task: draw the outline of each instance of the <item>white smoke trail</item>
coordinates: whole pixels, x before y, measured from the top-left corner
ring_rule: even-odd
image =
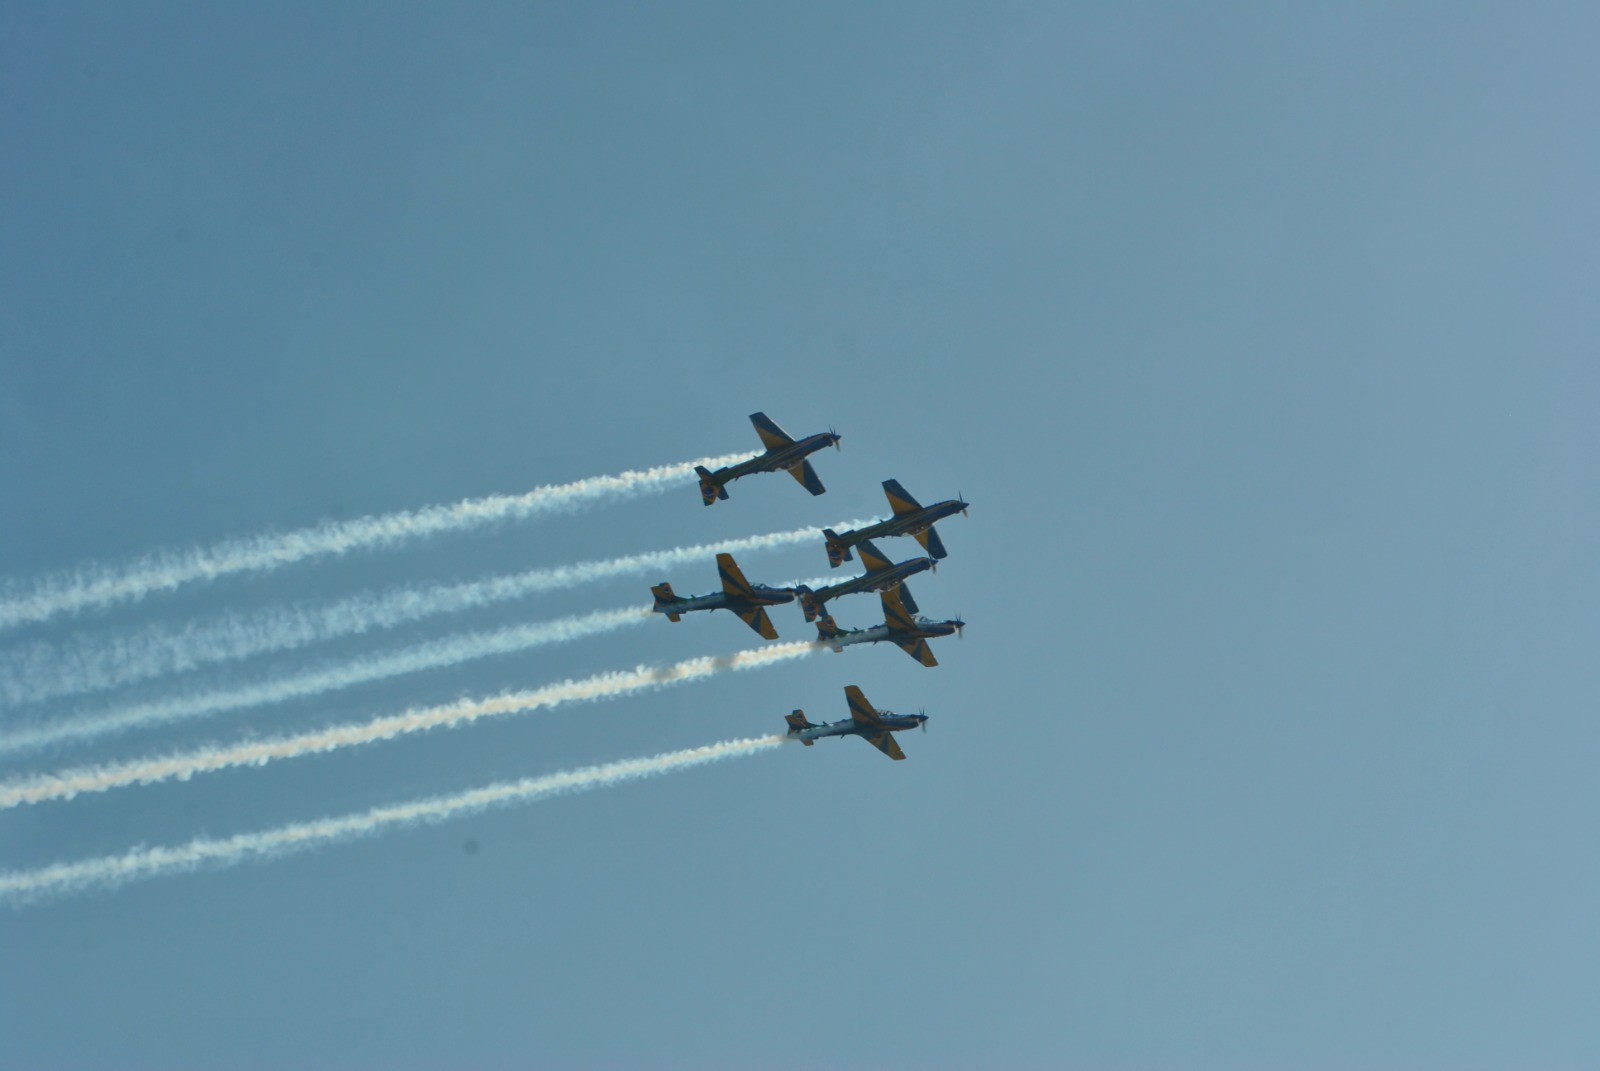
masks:
[[[317,642],[394,627],[439,614],[463,611],[544,592],[701,561],[716,553],[775,549],[817,539],[818,528],[803,528],[535,570],[461,584],[401,588],[315,606],[277,607],[248,615],[230,614],[177,627],[155,625],[121,637],[80,639],[58,648],[40,642],[0,655],[0,697],[8,706],[97,691],[215,663],[301,647]],[[866,524],[858,520],[838,523],[840,529]]]
[[[694,466],[719,467],[750,456],[746,452],[540,487],[521,495],[496,495],[440,506],[322,524],[289,532],[226,540],[211,547],[150,554],[122,566],[87,565],[71,572],[45,575],[27,584],[9,579],[0,593],[0,630],[46,620],[61,614],[138,599],[187,584],[236,573],[273,569],[312,557],[344,554],[353,550],[389,546],[435,534],[460,531],[503,520],[523,518],[548,512],[568,510],[597,500],[661,490],[695,476]]]
[[[214,745],[182,753],[120,763],[80,767],[52,774],[26,775],[0,784],[0,809],[57,800],[129,786],[190,779],[198,774],[245,766],[264,766],[273,761],[323,753],[395,738],[440,727],[457,727],[482,719],[613,697],[708,677],[721,671],[761,668],[807,655],[823,647],[818,643],[798,642],[740,652],[731,656],[694,658],[664,667],[643,667],[562,682],[537,689],[411,710],[361,723],[347,723],[290,736],[249,740],[233,745]]]
[[[774,749],[785,743],[782,735],[743,739],[486,786],[451,795],[438,796],[222,839],[199,838],[177,847],[136,848],[121,855],[53,865],[29,871],[0,872],[0,902],[16,906],[94,888],[113,889],[134,880],[235,865],[250,859],[270,860],[295,852],[425,823],[431,824],[489,809],[599,788]]]
[[[396,676],[459,664],[465,661],[520,651],[543,645],[568,642],[645,622],[653,616],[648,608],[628,608],[461,635],[257,683],[156,700],[86,717],[57,721],[0,735],[0,755],[261,705],[271,704]]]

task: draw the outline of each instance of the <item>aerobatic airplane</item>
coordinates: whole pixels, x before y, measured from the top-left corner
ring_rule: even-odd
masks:
[[[958,619],[936,621],[920,616],[913,618],[903,605],[898,591],[886,590],[880,593],[885,617],[885,624],[862,629],[842,630],[830,615],[823,615],[817,622],[818,640],[841,654],[847,645],[887,641],[894,643],[926,667],[939,665],[926,640],[959,633],[966,623]]]
[[[858,735],[895,761],[906,758],[891,733],[926,725],[926,714],[900,715],[890,711],[874,709],[857,686],[852,685],[845,688],[850,714],[849,718],[833,723],[814,725],[808,721],[803,711],[798,709],[785,718],[790,727],[786,737],[799,740],[808,747],[821,737]]]
[[[883,488],[894,515],[891,519],[840,534],[828,529],[823,530],[831,567],[836,567],[851,558],[850,547],[870,539],[886,536],[909,535],[915,537],[933,559],[947,558],[947,552],[933,526],[935,522],[957,513],[966,514],[970,504],[959,499],[947,500],[923,508],[897,481],[892,479],[883,482]]]
[[[786,470],[813,495],[822,495],[825,489],[812,465],[806,458],[811,454],[829,445],[836,447],[842,437],[832,431],[814,434],[797,441],[760,411],[749,417],[763,443],[767,448],[765,452],[739,463],[713,471],[696,465],[703,501],[708,506],[718,499],[728,499],[726,484],[749,474]]]
[[[722,592],[690,597],[676,597],[669,583],[664,582],[651,588],[655,601],[651,611],[664,614],[673,622],[679,621],[682,613],[704,610],[729,609],[767,640],[777,639],[777,633],[766,611],[766,606],[788,603],[795,599],[796,589],[770,587],[748,582],[729,553],[720,553],[716,557],[723,588]]]
[[[860,544],[860,558],[867,572],[853,578],[815,589],[802,585],[797,589],[807,622],[815,621],[828,601],[842,595],[861,592],[881,590],[898,587],[905,607],[913,613],[918,613],[918,607],[908,588],[903,583],[904,578],[935,567],[937,563],[931,558],[918,558],[892,564],[869,540]]]

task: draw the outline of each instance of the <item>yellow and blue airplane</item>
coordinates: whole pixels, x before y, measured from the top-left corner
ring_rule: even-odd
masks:
[[[829,529],[823,529],[830,565],[836,567],[852,557],[849,547],[877,537],[908,535],[915,537],[933,559],[947,558],[947,552],[933,526],[938,521],[959,512],[965,517],[970,504],[959,499],[945,500],[923,508],[895,479],[883,481],[883,488],[894,515],[889,519],[864,528],[852,530],[841,534]]]
[[[797,739],[806,746],[812,746],[816,739],[831,736],[858,735],[894,760],[905,760],[905,755],[890,734],[900,731],[925,726],[928,717],[920,712],[915,715],[900,715],[891,711],[874,709],[857,686],[852,685],[845,688],[850,717],[834,723],[814,725],[808,721],[803,711],[798,709],[786,717],[789,728],[786,738]]]
[[[719,469],[713,472],[702,466],[696,466],[703,503],[708,506],[718,499],[728,499],[725,484],[749,474],[786,470],[814,496],[823,494],[826,490],[811,463],[805,458],[830,444],[836,448],[842,437],[832,431],[811,435],[797,441],[763,413],[755,412],[749,418],[766,448],[765,452],[739,463]]]
[[[716,556],[723,591],[692,597],[676,597],[669,583],[664,582],[650,588],[655,600],[651,611],[666,615],[669,621],[678,622],[682,613],[704,610],[729,609],[765,639],[776,639],[778,635],[764,607],[792,602],[798,589],[769,587],[748,582],[729,553],[721,553]]]
[[[817,623],[819,641],[840,654],[847,645],[888,641],[898,646],[923,665],[931,668],[939,664],[926,640],[960,633],[966,624],[958,619],[935,621],[923,616],[914,617],[907,611],[897,590],[885,590],[880,593],[885,619],[884,625],[852,630],[841,629],[830,615],[822,615]]]
[[[795,589],[799,595],[806,622],[815,621],[828,601],[845,594],[899,588],[904,606],[914,614],[920,611],[909,590],[903,583],[904,578],[937,567],[933,558],[918,558],[892,564],[869,540],[860,544],[860,558],[867,571],[859,576],[815,589],[802,585]]]

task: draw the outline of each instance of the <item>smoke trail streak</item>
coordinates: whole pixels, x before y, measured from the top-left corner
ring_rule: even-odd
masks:
[[[92,716],[54,722],[0,736],[0,754],[31,749],[261,705],[277,703],[404,674],[455,665],[465,661],[520,651],[543,645],[568,642],[645,622],[653,616],[648,608],[629,608],[460,635],[382,654],[365,656],[350,662],[324,666],[308,672],[247,685],[161,699]]]
[[[809,527],[525,572],[454,585],[398,588],[321,605],[278,607],[247,615],[231,614],[178,627],[152,626],[111,640],[81,639],[57,649],[39,642],[0,656],[0,699],[10,706],[97,691],[203,666],[402,625],[435,615],[463,611],[548,591],[700,561],[715,553],[775,549],[816,539],[818,529]],[[866,524],[858,520],[838,523],[840,529]]]
[[[16,906],[96,888],[112,890],[132,881],[207,868],[220,869],[252,859],[271,860],[292,853],[425,823],[432,824],[493,808],[538,801],[552,796],[581,792],[770,750],[783,745],[785,737],[775,735],[737,740],[486,786],[451,795],[438,796],[222,839],[200,838],[176,847],[136,848],[121,855],[52,865],[29,871],[0,872],[0,902]]]
[[[86,565],[72,572],[49,574],[34,580],[27,592],[18,581],[6,581],[0,595],[0,630],[98,606],[136,600],[188,584],[235,573],[268,570],[316,556],[344,554],[357,549],[389,546],[435,534],[460,531],[499,521],[572,508],[600,499],[663,490],[675,483],[694,478],[694,466],[718,467],[745,458],[749,453],[723,456],[539,487],[522,495],[496,495],[462,501],[454,504],[322,524],[293,531],[226,540],[211,547],[150,554],[123,566]]]
[[[613,697],[708,677],[721,671],[759,668],[802,657],[822,648],[818,643],[798,642],[740,652],[731,656],[695,658],[664,667],[639,666],[634,669],[561,682],[538,689],[411,710],[361,723],[347,723],[286,737],[270,737],[122,763],[81,767],[52,774],[29,775],[0,783],[0,809],[57,800],[129,786],[189,779],[198,774],[245,766],[264,766],[273,761],[323,753],[395,738],[440,727],[458,727],[482,719]]]

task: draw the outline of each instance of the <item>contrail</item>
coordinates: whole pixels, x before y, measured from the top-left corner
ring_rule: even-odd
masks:
[[[631,496],[663,489],[693,477],[696,464],[715,468],[750,456],[745,452],[539,487],[522,495],[494,495],[441,506],[321,524],[288,532],[227,540],[210,547],[151,554],[121,566],[87,565],[71,572],[48,574],[27,584],[7,580],[0,594],[0,630],[45,620],[62,614],[139,599],[187,584],[236,573],[267,570],[314,557],[347,553],[353,550],[389,546],[435,534],[465,530],[494,522],[571,509],[604,498]]]
[[[647,666],[554,684],[537,689],[410,710],[362,723],[347,723],[290,736],[262,738],[225,746],[214,745],[186,752],[121,763],[79,767],[52,774],[29,775],[0,783],[0,809],[73,797],[128,786],[189,779],[198,774],[245,766],[263,766],[273,761],[327,752],[395,738],[440,727],[457,727],[482,719],[608,698],[703,678],[722,671],[759,668],[803,657],[823,647],[812,642],[796,642],[745,651],[729,656],[695,658],[663,667]]]
[[[425,823],[436,823],[493,808],[594,789],[771,750],[784,744],[784,737],[777,735],[720,742],[716,744],[496,784],[449,795],[438,796],[221,839],[199,838],[175,847],[136,848],[123,854],[23,871],[0,872],[0,902],[17,906],[89,889],[113,889],[134,880],[235,865],[250,859],[273,859],[296,852]]]
[[[648,608],[628,608],[448,637],[436,641],[248,685],[160,699],[91,716],[53,722],[0,735],[0,755],[256,706],[276,703],[400,675],[440,668],[479,658],[515,652],[553,643],[564,643],[642,623],[653,616]]]
[[[315,606],[277,607],[246,615],[230,614],[181,626],[153,626],[110,640],[81,639],[57,649],[40,642],[0,655],[0,698],[8,706],[106,689],[214,663],[302,647],[316,642],[390,628],[440,614],[456,612],[625,575],[636,575],[678,565],[701,563],[714,553],[777,549],[818,538],[819,529],[809,527],[529,571],[460,584],[400,588]],[[835,525],[841,530],[866,524],[858,519]]]

